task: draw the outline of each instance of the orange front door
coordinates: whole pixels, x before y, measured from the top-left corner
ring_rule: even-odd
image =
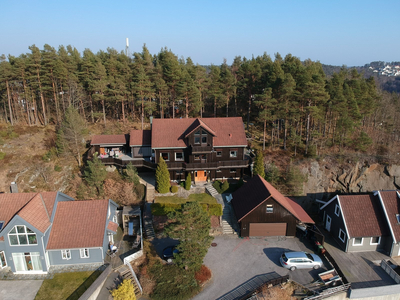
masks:
[[[201,170],[199,171],[195,171],[195,180],[196,182],[205,181],[207,180],[207,171],[205,170]]]

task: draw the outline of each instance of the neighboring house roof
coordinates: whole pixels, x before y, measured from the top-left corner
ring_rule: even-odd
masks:
[[[43,232],[50,226],[50,219],[57,193],[55,192],[42,192],[40,193],[10,193],[0,194],[0,221],[4,221],[3,229],[7,225],[12,218],[17,214],[39,230]]]
[[[378,197],[371,194],[367,195],[341,195],[337,196],[341,210],[347,229],[349,238],[360,237],[383,236],[388,235],[389,233]],[[337,216],[330,216],[333,218]]]
[[[130,135],[130,140],[129,144],[131,147],[134,146],[151,146],[151,130],[131,130]]]
[[[51,225],[50,221],[50,217],[45,207],[45,204],[40,194],[38,192],[18,213],[19,216],[43,233],[45,232],[47,228]]]
[[[232,203],[237,219],[239,222],[261,204],[271,197],[285,208],[297,219],[302,222],[315,224],[314,222],[308,215],[301,206],[291,199],[284,196],[269,183],[264,179],[258,175],[251,179],[243,186],[233,193]]]
[[[89,200],[85,201],[67,201],[58,203],[51,232],[46,250],[79,248],[102,247],[105,231],[109,200]]]
[[[185,136],[200,126],[194,126],[196,125],[195,121],[206,130],[210,132],[214,137],[213,143],[214,147],[223,146],[246,146],[247,144],[242,118],[240,117],[231,117],[229,118],[208,118],[196,119],[192,118],[174,119],[153,119],[152,128],[152,148],[182,148],[187,147]]]
[[[122,135],[94,135],[91,141],[91,145],[125,145],[127,140],[126,136],[122,134]]]
[[[107,229],[114,232],[117,232],[118,226],[119,225],[113,222],[111,220],[108,224]]]
[[[395,243],[400,242],[400,224],[398,223],[396,215],[400,213],[400,196],[398,192],[394,191],[378,191],[378,195],[381,201],[387,221],[389,224],[390,230]]]

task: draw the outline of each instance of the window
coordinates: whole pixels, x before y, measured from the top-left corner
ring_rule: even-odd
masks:
[[[200,137],[196,137],[195,135],[195,144],[200,144]]]
[[[339,229],[339,238],[344,244],[346,235],[345,233],[342,229]]]
[[[221,169],[217,169],[216,172],[219,173],[223,171]]]
[[[161,153],[160,155],[165,161],[169,161],[169,153]]]
[[[8,236],[9,236],[10,245],[37,245],[37,242],[36,233],[27,227],[23,225],[22,226],[18,225],[17,225],[13,227],[13,229],[9,232]]]
[[[237,156],[237,151],[235,150],[231,150],[230,153],[230,157],[232,158],[236,158]]]
[[[194,133],[196,135],[200,135],[200,130],[199,130]]]
[[[381,237],[371,237],[371,239],[370,244],[373,245],[379,245],[380,243],[380,241]]]
[[[182,161],[184,160],[184,156],[183,152],[179,152],[175,153],[175,160],[178,161]]]
[[[183,175],[184,174],[183,170],[178,170],[180,171],[176,171],[176,175]]]
[[[217,150],[216,153],[216,154],[217,157],[221,157],[222,155],[222,151],[221,150]]]
[[[266,212],[269,213],[273,213],[273,206],[274,205],[270,204],[266,206]]]
[[[335,209],[335,213],[338,217],[340,213],[340,209],[339,205],[336,204]]]
[[[71,259],[71,252],[68,248],[68,250],[61,250],[62,259],[64,260],[68,260]]]
[[[89,258],[89,249],[85,248],[81,249],[80,250],[80,258]]]
[[[0,231],[1,231],[4,224],[4,221],[0,221]]]
[[[112,222],[113,221],[115,223],[117,223],[117,215],[114,215],[113,218]]]
[[[207,135],[207,132],[204,130],[202,130],[202,135]]]
[[[236,169],[230,169],[230,173],[236,173]]]
[[[396,214],[396,218],[398,223],[400,223],[400,215],[398,214]]]
[[[6,258],[5,260],[5,255],[4,251],[0,251],[0,268],[6,267],[7,265]]]
[[[202,136],[201,142],[202,144],[206,144],[207,142],[207,136]]]
[[[358,238],[354,238],[353,242],[353,246],[361,246],[363,243],[363,238],[359,237]]]
[[[200,160],[200,155],[194,155],[194,160]]]
[[[42,267],[40,257],[40,253],[38,252],[28,252],[24,253],[12,253],[12,256],[14,263],[15,268],[17,272],[34,271],[42,271]]]

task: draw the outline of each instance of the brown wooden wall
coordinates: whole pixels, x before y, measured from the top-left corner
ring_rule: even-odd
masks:
[[[285,208],[277,202],[271,197],[254,210],[248,215],[240,222],[241,228],[241,237],[249,237],[249,231],[250,223],[287,223],[287,229],[286,236],[295,236],[296,230],[297,219]],[[266,208],[268,204],[273,204],[273,213],[267,213]]]

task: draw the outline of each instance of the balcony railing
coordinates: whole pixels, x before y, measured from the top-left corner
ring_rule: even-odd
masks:
[[[191,145],[192,150],[192,154],[203,153],[207,153],[211,152],[213,147],[211,146],[201,146]]]

